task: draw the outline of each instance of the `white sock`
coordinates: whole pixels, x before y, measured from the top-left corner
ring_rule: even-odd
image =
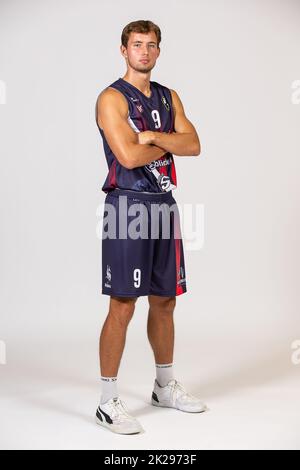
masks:
[[[112,398],[118,397],[117,382],[117,377],[105,377],[101,376],[102,389],[102,393],[100,403],[101,404],[105,403],[107,401]]]
[[[156,364],[156,378],[160,386],[162,387],[166,386],[169,381],[174,378],[173,363],[169,363],[171,364]]]

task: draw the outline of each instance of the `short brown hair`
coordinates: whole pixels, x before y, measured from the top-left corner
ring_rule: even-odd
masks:
[[[156,34],[157,40],[157,44],[158,48],[161,41],[161,31],[159,27],[151,21],[145,20],[138,20],[132,22],[125,26],[122,32],[121,38],[121,42],[123,46],[127,48],[128,41],[130,33],[133,32],[140,33],[144,33],[146,34],[152,31]]]

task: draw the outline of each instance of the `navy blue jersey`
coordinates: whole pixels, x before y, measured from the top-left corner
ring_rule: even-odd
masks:
[[[176,189],[177,182],[175,165],[173,156],[170,152],[166,152],[162,157],[146,165],[132,169],[128,169],[121,165],[109,146],[102,129],[97,124],[103,140],[103,145],[109,171],[106,179],[101,190],[107,193],[116,188],[144,192],[150,192],[157,193],[170,191]],[[150,81],[151,96],[148,97],[132,84],[121,78],[120,78],[108,86],[118,90],[124,95],[128,103],[128,121],[130,125],[135,132],[142,132],[148,130],[170,133],[175,132],[174,127],[174,111],[172,105],[172,99],[170,90],[166,87],[154,81]]]

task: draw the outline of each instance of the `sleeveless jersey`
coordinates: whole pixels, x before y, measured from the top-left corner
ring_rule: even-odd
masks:
[[[163,156],[149,164],[138,167],[132,169],[128,169],[121,165],[109,146],[103,131],[97,123],[103,141],[103,145],[109,172],[101,190],[107,193],[116,188],[144,192],[160,193],[170,191],[176,189],[177,182],[175,164],[173,156],[170,152],[166,152]],[[148,97],[132,84],[121,78],[120,78],[108,86],[116,89],[124,95],[128,103],[128,122],[135,132],[142,132],[148,130],[159,132],[165,132],[169,133],[174,132],[174,111],[172,105],[172,99],[170,90],[166,87],[154,81],[150,81],[151,96]]]

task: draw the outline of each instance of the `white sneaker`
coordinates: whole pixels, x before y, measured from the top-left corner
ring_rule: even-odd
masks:
[[[96,412],[96,423],[104,427],[109,429],[113,432],[121,434],[135,434],[145,432],[138,420],[133,417],[129,414],[128,410],[124,402],[118,397],[116,398],[112,398],[103,404],[100,404]]]
[[[174,379],[170,380],[166,386],[161,387],[155,378],[154,388],[151,399],[152,405],[162,407],[169,407],[178,409],[182,411],[189,412],[203,412],[208,409],[205,403],[201,402],[199,398],[193,396],[187,393],[185,389],[181,383]]]

